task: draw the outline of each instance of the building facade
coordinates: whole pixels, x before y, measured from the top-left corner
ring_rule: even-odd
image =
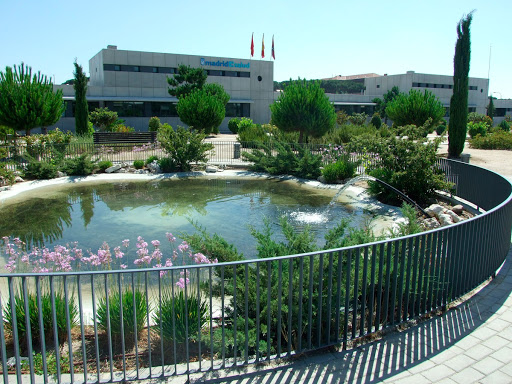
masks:
[[[220,132],[228,132],[227,123],[232,117],[247,117],[258,123],[268,123],[270,119],[269,105],[274,101],[273,86],[273,61],[268,61],[214,57],[119,50],[115,45],[101,51],[89,60],[90,78],[87,93],[87,98],[90,110],[100,107],[106,107],[118,113],[119,118],[125,120],[125,125],[134,127],[137,132],[147,130],[150,117],[158,116],[162,123],[169,123],[174,127],[184,124],[180,121],[176,111],[177,98],[169,96],[167,78],[177,73],[178,65],[188,65],[193,68],[203,68],[208,75],[207,82],[220,84],[231,97],[226,109],[226,117],[220,127]],[[64,98],[67,103],[65,114],[56,125],[63,130],[74,131],[74,90],[72,85],[61,85],[55,87],[63,90]]]
[[[178,117],[176,109],[177,99],[169,95],[167,78],[177,73],[178,66],[182,64],[195,68],[203,68],[208,75],[207,82],[220,84],[231,97],[226,109],[226,117],[219,128],[221,133],[229,133],[227,126],[230,119],[234,117],[247,117],[259,124],[270,123],[270,106],[281,94],[273,91],[274,71],[274,61],[269,61],[189,55],[120,50],[115,46],[108,46],[89,60],[89,68],[90,78],[87,93],[89,111],[99,107],[106,107],[118,113],[119,118],[125,120],[125,125],[134,127],[136,131],[144,131],[148,129],[149,119],[153,116],[159,117],[162,123],[168,123],[175,127],[183,124]],[[404,74],[378,76],[377,74],[371,74],[352,76],[340,76],[326,80],[347,80],[364,82],[364,94],[327,94],[337,111],[344,110],[349,114],[363,112],[371,116],[375,108],[374,98],[380,98],[396,85],[401,92],[408,93],[411,89],[428,90],[438,97],[447,110],[446,118],[449,118],[449,107],[453,89],[453,76],[426,74],[409,71]],[[485,114],[488,103],[489,80],[484,78],[469,78],[468,111]],[[59,85],[55,88],[63,89],[66,110],[63,116],[55,126],[65,131],[74,131],[74,90],[72,85]],[[495,99],[496,115],[494,123],[498,123],[506,117],[512,115],[512,100]]]

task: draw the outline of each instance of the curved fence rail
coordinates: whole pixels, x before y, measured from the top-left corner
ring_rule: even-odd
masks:
[[[507,180],[493,172],[466,164],[440,159],[439,164],[456,184],[458,196],[486,210],[482,214],[454,225],[406,237],[357,246],[314,253],[240,262],[151,269],[51,274],[0,274],[2,294],[0,319],[1,359],[4,383],[12,381],[33,383],[41,377],[44,382],[107,382],[167,377],[248,364],[283,357],[332,345],[347,345],[350,341],[399,324],[444,306],[473,289],[493,275],[503,262],[510,247],[512,224],[512,186]]]

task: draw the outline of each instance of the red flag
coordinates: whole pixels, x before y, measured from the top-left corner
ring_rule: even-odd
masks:
[[[275,56],[274,43],[274,36],[273,34],[272,40],[272,44],[271,55],[274,60],[275,60]]]
[[[262,47],[261,54],[261,58],[265,58],[265,52],[264,39],[264,35],[263,33],[262,42]]]
[[[251,57],[255,56],[254,55],[254,46],[253,35],[252,33],[251,44]]]

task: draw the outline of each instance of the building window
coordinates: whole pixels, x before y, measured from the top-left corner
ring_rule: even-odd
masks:
[[[164,117],[176,117],[178,116],[176,108],[176,103],[168,102],[151,102],[151,116]]]
[[[226,106],[226,112],[225,116],[228,117],[250,117],[250,104],[248,103],[228,103]]]
[[[376,87],[377,89],[380,88],[380,84],[377,84]]]
[[[468,110],[469,113],[474,112],[476,112],[476,107],[469,107]]]
[[[153,67],[152,70],[153,73],[158,73],[158,67]]]
[[[119,65],[114,65],[114,71],[121,71],[121,66]]]
[[[477,86],[469,86],[469,90],[477,90]]]
[[[140,72],[140,67],[138,66],[133,66],[133,71],[136,72]]]
[[[115,101],[113,102],[106,102],[106,106],[111,110],[118,113],[118,117],[141,117],[145,116],[144,109],[144,102],[119,102]]]
[[[239,72],[239,77],[248,78],[250,78],[250,72]]]

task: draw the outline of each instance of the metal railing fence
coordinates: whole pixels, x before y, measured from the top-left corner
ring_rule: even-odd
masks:
[[[89,154],[93,161],[110,161],[114,163],[131,162],[138,160],[146,160],[153,156],[160,158],[168,156],[157,141],[156,143],[137,144],[129,143],[114,143],[102,145],[90,143],[79,143],[59,144],[40,146],[28,146],[21,144],[14,146],[0,145],[0,161],[7,163],[9,167],[16,169],[22,169],[31,158],[40,161],[52,162],[60,158],[75,157],[85,154]],[[260,148],[260,144],[247,142],[241,143],[233,141],[213,141],[214,149],[208,153],[208,162],[215,164],[238,165],[249,164],[243,157],[243,152],[250,152]],[[340,147],[333,146],[306,144],[307,148],[316,154],[324,154],[325,162],[329,162],[344,151]],[[353,162],[361,158],[361,154],[349,153],[348,155]],[[376,160],[368,154],[364,158],[364,162],[368,165]],[[299,144],[289,144],[293,150],[297,151]],[[278,153],[274,149],[272,153]]]
[[[512,224],[512,188],[510,183],[496,173],[470,165],[442,159],[439,163],[457,183],[457,194],[486,209],[484,213],[454,225],[401,238],[320,252],[237,262],[149,269],[41,274],[0,274],[0,314],[1,362],[4,382],[35,382],[39,375],[44,382],[81,382],[94,383],[157,378],[203,372],[265,361],[339,344],[346,348],[350,341],[397,325],[444,306],[467,293],[493,275],[503,262],[510,247]],[[191,280],[188,284],[179,284],[182,278]],[[487,196],[491,190],[495,198]]]

